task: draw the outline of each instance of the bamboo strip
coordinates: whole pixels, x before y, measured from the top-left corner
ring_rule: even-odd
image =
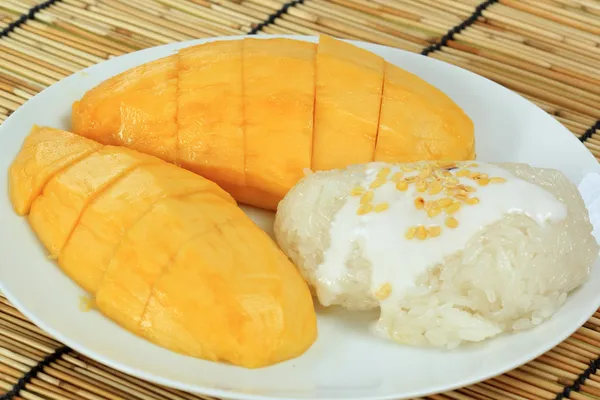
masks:
[[[68,34],[54,27],[44,23],[41,23],[35,20],[32,20],[27,23],[29,27],[38,29],[40,31],[44,31],[51,35],[50,38],[59,38],[64,43],[70,42],[76,44],[78,48],[83,47],[83,50],[92,47],[100,52],[99,56],[116,56],[124,54],[129,51],[124,51],[116,49],[111,45],[106,45],[105,43],[93,42],[72,34]]]
[[[13,49],[9,46],[5,46],[4,43],[9,41],[0,41],[0,50],[6,55],[17,60],[20,60],[41,69],[43,71],[50,70],[47,72],[51,72],[50,76],[60,78],[68,75],[75,71],[70,71],[45,60],[29,55],[21,51]]]
[[[0,41],[0,47],[10,49],[13,51],[19,52],[28,56],[34,59],[37,59],[57,67],[61,70],[57,71],[58,72],[73,73],[81,69],[81,66],[40,51],[26,44],[17,42],[11,38],[7,37]]]
[[[576,112],[565,109],[539,99],[524,93],[517,90],[515,92],[526,98],[551,115],[556,116],[567,118],[574,121],[589,121],[589,123],[584,124],[589,127],[595,123],[595,119],[588,116],[583,115]]]
[[[574,54],[578,57],[583,57],[595,60],[600,59],[600,48],[595,49],[583,45],[578,42],[573,43],[567,38],[563,41],[555,41],[532,33],[521,29],[501,24],[494,21],[488,21],[484,23],[477,22],[467,29],[479,30],[491,38],[500,37],[526,44],[545,51],[557,53],[567,49],[569,54]]]
[[[470,397],[469,397],[457,392],[447,392],[442,395],[444,396],[451,399],[460,400],[470,400]]]
[[[80,400],[74,395],[68,392],[62,387],[54,386],[39,379],[35,378],[28,384],[25,388],[37,394],[44,395],[50,399],[63,400]]]
[[[59,8],[57,4],[45,10],[42,14],[47,15],[59,20],[73,25],[77,27],[102,36],[109,36],[121,43],[125,43],[136,48],[145,48],[159,44],[160,42],[144,37],[140,35],[136,35],[126,30],[120,30],[110,25],[104,24],[85,15],[78,14],[69,9]]]
[[[53,349],[61,345],[55,341],[30,330],[27,330],[19,326],[5,323],[4,318],[0,322],[0,335],[33,347],[41,351],[48,353],[53,352]]]
[[[63,35],[58,35],[48,29],[43,29],[34,26],[30,23],[26,23],[28,24],[22,25],[22,29],[40,37],[42,41],[49,39],[69,48],[78,50],[99,58],[100,59],[105,59],[112,54],[96,46],[92,47],[82,44]]]
[[[80,369],[61,360],[58,364],[75,372],[82,376],[87,378],[93,381],[95,385],[99,386],[105,390],[109,390],[118,395],[122,395],[126,393],[131,396],[134,396],[139,399],[146,400],[161,400],[161,397],[157,397],[150,392],[146,391],[141,391],[131,387],[127,387],[105,379],[84,369]]]
[[[554,71],[548,68],[544,68],[497,52],[480,47],[474,47],[463,42],[449,41],[447,47],[442,50],[452,52],[452,49],[461,50],[504,65],[515,68],[567,84],[576,88],[584,89],[596,94],[600,94],[600,88],[583,81],[576,79],[571,76]]]
[[[156,41],[163,44],[171,43],[173,39],[167,36],[147,30],[138,26],[126,23],[117,18],[114,19],[101,14],[89,11],[86,9],[77,7],[72,5],[70,0],[66,0],[63,2],[55,3],[55,8],[58,9],[71,12],[72,14],[88,18],[105,24],[111,27],[116,28],[123,32],[135,34],[138,34]]]
[[[444,52],[442,53],[434,53],[431,57],[450,62],[479,74],[488,78],[511,89],[517,90],[558,105],[567,107],[587,115],[600,119],[600,110],[583,102],[566,98],[559,94],[555,94],[545,89],[529,86],[528,84],[505,75],[503,72],[494,71],[478,66],[469,65],[461,61],[454,60]]]
[[[542,49],[530,46],[526,43],[516,43],[510,40],[502,38],[496,38],[496,42],[507,47],[514,46],[516,51],[523,52],[527,50],[531,51],[532,56],[536,56],[540,59],[546,59],[551,65],[574,69],[579,68],[581,72],[587,72],[594,75],[598,70],[596,67],[597,60],[590,59],[586,56],[578,56],[576,61],[566,57],[575,56],[575,55],[567,51],[560,51],[567,56],[563,57],[557,51],[551,52],[547,51],[548,47],[546,45],[544,49]]]
[[[1,107],[9,109],[14,111],[22,104],[17,103],[5,98],[1,95],[4,93],[0,91],[0,105]]]
[[[513,386],[515,379],[512,383],[507,383],[498,377],[498,378],[487,381],[486,384],[497,389],[499,389],[500,393],[510,393],[517,396],[517,398],[521,399],[530,400],[543,400],[548,397],[542,397],[535,394],[524,391],[518,381],[517,382],[518,386]]]
[[[313,0],[305,5],[315,10],[319,10],[321,14],[335,16],[341,19],[354,22],[360,26],[364,26],[365,29],[370,28],[416,43],[422,46],[425,46],[434,41],[436,37],[419,31],[414,29],[408,29],[404,28],[398,24],[381,20],[373,16],[352,10],[349,10],[341,6],[322,0]]]
[[[236,22],[224,17],[205,7],[203,7],[198,4],[193,4],[179,0],[161,0],[161,2],[168,5],[172,7],[204,19],[210,20],[214,22],[219,23],[234,29],[240,29],[241,25]]]
[[[517,33],[534,41],[542,42],[548,45],[555,46],[578,52],[580,54],[600,54],[600,48],[591,47],[583,43],[569,37],[564,37],[560,39],[549,37],[545,32],[541,33],[539,31],[530,29],[526,24],[524,25],[517,22],[519,21],[502,21],[499,19],[486,20],[486,25],[491,28]],[[480,23],[476,23],[477,26]]]
[[[547,372],[557,377],[559,382],[563,384],[572,382],[577,379],[578,375],[574,373],[565,370],[536,360],[534,360],[527,365],[540,371]]]
[[[587,366],[590,362],[591,358],[585,356],[577,353],[572,353],[568,350],[566,350],[561,344],[556,347],[552,349],[549,353],[550,354],[554,353],[555,354],[561,355],[565,357],[567,357],[571,360],[577,361]]]
[[[32,44],[38,49],[50,52],[52,54],[59,55],[57,54],[65,55],[72,60],[77,62],[79,64],[89,66],[104,60],[101,58],[93,55],[87,52],[72,48],[61,43],[47,38],[41,38],[37,35],[22,28],[17,28],[14,32],[9,35],[9,37]]]
[[[288,13],[284,14],[278,22],[285,21],[285,23],[289,23],[298,26],[335,37],[343,37],[347,39],[358,39],[352,35],[344,34],[339,31],[318,25],[308,20],[297,17],[292,13]]]
[[[7,70],[13,73],[18,73],[18,76],[22,76],[33,80],[39,83],[43,84],[47,86],[54,84],[58,80],[45,76],[41,75],[35,72],[22,67],[23,66],[8,61],[7,59],[0,54],[0,58],[4,58],[2,65],[1,70]]]
[[[5,0],[2,5],[3,7],[4,8],[14,12],[20,15],[25,14],[27,13],[29,8],[31,8],[23,4],[23,3],[16,0]]]
[[[191,37],[176,30],[167,24],[161,22],[157,22],[148,16],[143,17],[145,13],[139,12],[132,14],[120,10],[116,8],[110,7],[105,4],[100,5],[87,7],[86,10],[93,13],[97,16],[111,20],[114,25],[121,28],[125,28],[144,35],[161,40],[164,38],[164,43],[171,43],[177,41],[184,41]]]
[[[410,51],[417,52],[423,47],[405,39],[399,38],[389,34],[381,32],[373,28],[365,26],[355,22],[342,19],[340,16],[327,13],[316,7],[310,3],[300,4],[296,8],[312,14],[318,16],[318,23],[329,28],[335,29],[354,36],[360,39],[403,49]]]
[[[144,388],[140,386],[141,381],[129,376],[108,368],[92,360],[80,356],[77,358],[71,355],[63,356],[63,359],[83,370],[90,371],[88,372],[99,376],[107,385],[116,385],[129,388],[146,393],[147,392],[151,392],[149,394],[161,396],[161,398],[172,400],[180,400],[178,395],[184,396],[181,392],[171,393],[168,389],[144,383]]]
[[[112,41],[105,37],[106,34],[92,32],[81,28],[74,24],[64,22],[59,18],[52,21],[45,21],[55,27],[57,31],[67,33],[74,40],[79,40],[83,43],[90,43],[93,47],[99,44],[106,47],[107,51],[116,54],[124,54],[136,50],[137,48],[129,44],[119,42],[114,37]],[[42,20],[49,14],[46,10],[45,11],[36,15],[36,18]]]
[[[537,1],[535,3],[530,0],[521,0],[520,2],[516,2],[513,0],[500,0],[501,3],[513,8],[516,8],[531,14],[535,15],[566,25],[595,34],[600,34],[600,20],[574,12],[568,10],[563,8]]]
[[[502,400],[506,399],[515,400],[521,400],[524,398],[509,392],[505,392],[501,391],[493,386],[489,385],[485,383],[481,383],[468,388],[473,391],[484,395],[491,399],[496,400]]]
[[[537,87],[544,88],[554,92],[562,93],[567,96],[575,100],[579,100],[593,107],[600,103],[600,87],[592,89],[594,93],[581,88],[572,86],[532,72],[509,65],[505,65],[497,61],[489,59],[470,53],[461,52],[452,48],[445,48],[442,50],[447,52],[463,59],[468,63],[472,65],[479,66],[508,74],[514,78]],[[585,88],[588,89],[590,85]]]
[[[469,387],[470,388],[464,388],[456,391],[460,392],[458,393],[463,393],[468,396],[469,399],[484,400],[495,400],[493,399],[495,398],[484,395],[476,391]]]
[[[7,340],[0,336],[0,344],[3,348],[29,358],[32,359],[40,360],[49,354],[40,351],[34,348],[25,346],[23,343],[17,342],[11,342]]]
[[[151,24],[157,26],[161,26],[183,35],[187,38],[194,38],[203,33],[194,27],[185,25],[168,20],[164,18],[165,10],[156,9],[156,4],[153,2],[146,2],[142,3],[135,1],[129,2],[125,4],[119,1],[111,0],[104,0],[103,3],[108,6],[127,14],[136,16],[141,20],[146,21]]]
[[[557,23],[553,21],[533,15],[529,13],[501,4],[504,1],[502,1],[494,7],[487,10],[491,10],[491,14],[502,15],[516,20],[523,21],[532,26],[536,26],[540,28],[555,32],[562,36],[570,36],[588,44],[594,46],[599,44],[600,37],[596,34],[587,32],[562,24]]]
[[[59,364],[56,363],[51,366],[45,367],[44,372],[50,376],[70,385],[76,393],[76,394],[81,396],[84,392],[87,398],[98,398],[112,400],[120,400],[123,398],[119,394],[115,394],[115,389],[108,387],[100,387],[97,381],[86,377],[80,376],[65,368]]]
[[[411,2],[402,4],[402,8],[394,8],[363,0],[330,0],[334,3],[340,6],[341,11],[345,6],[354,11],[354,15],[361,15],[355,12],[360,11],[368,15],[370,19],[379,22],[385,21],[394,22],[396,27],[402,26],[412,28],[405,33],[428,32],[424,39],[430,42],[437,40],[452,26],[461,23],[460,18],[440,10],[436,10],[429,6]]]
[[[587,80],[592,80],[592,82],[597,83],[599,74],[595,73],[594,68],[568,60],[564,58],[539,50],[527,45],[509,41],[498,38],[491,40],[481,35],[477,35],[474,31],[470,31],[469,34],[458,34],[456,37],[476,47],[484,46],[490,49],[513,57],[517,57],[540,67],[556,70],[565,70],[570,71],[569,74],[578,77],[585,76]]]
[[[592,66],[598,61],[600,61],[600,47],[595,51],[589,47],[585,47],[573,46],[571,43],[551,41],[545,38],[531,37],[535,35],[522,34],[520,31],[513,29],[504,29],[494,25],[477,23],[465,29],[465,32],[474,32],[483,35],[489,39],[501,38],[504,44],[510,44],[510,42],[515,42],[532,47],[537,50],[554,54],[563,58],[580,59],[582,63]]]
[[[21,57],[13,55],[11,51],[4,51],[0,53],[0,58],[12,63],[18,65],[20,69],[26,69],[32,72],[36,72],[41,76],[49,77],[55,80],[59,80],[67,76],[67,74],[63,73],[56,72],[48,69],[48,64],[41,64],[29,61]]]

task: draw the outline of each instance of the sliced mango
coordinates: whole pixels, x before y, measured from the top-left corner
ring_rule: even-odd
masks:
[[[81,100],[74,102],[72,109],[72,132],[107,145],[116,145],[123,146],[158,157],[169,162],[176,162],[177,126],[176,122],[178,77],[178,55],[172,55],[131,69],[106,80],[86,93]]]
[[[264,232],[257,233],[254,225],[239,209],[232,209],[231,215],[232,219],[189,241],[182,247],[166,272],[156,282],[142,321],[142,329],[155,341],[177,352],[191,348],[195,356],[212,360],[221,360],[252,368],[287,359],[289,355],[302,352],[306,341],[315,339],[316,326],[313,319],[296,318],[312,312],[310,307],[304,300],[309,294],[301,283],[301,277],[292,269],[286,268],[285,258],[272,241]],[[296,283],[292,286],[303,287],[300,292],[291,289],[290,281]],[[189,318],[192,313],[197,318]],[[189,283],[182,287],[181,282]]]
[[[167,269],[183,245],[194,237],[202,235],[229,220],[230,202],[223,201],[223,198],[209,192],[201,192],[181,197],[167,197],[160,200],[128,231],[116,250],[96,294],[96,304],[109,317],[131,331],[138,333],[142,316],[151,294],[152,288],[157,280]],[[158,235],[160,231],[169,232],[169,235]],[[183,286],[189,285],[185,282],[179,283]]]
[[[34,125],[30,133],[26,138],[20,152],[9,168],[9,196],[16,213],[20,215],[25,215],[29,213],[32,202],[39,196],[48,181],[57,173],[102,147],[99,143],[89,140],[84,140],[80,137],[71,133],[47,127],[39,127]]]
[[[311,346],[317,336],[316,317],[311,293],[299,272],[269,237],[242,212],[231,196],[213,182],[156,158],[123,148],[104,146],[99,150],[57,173],[34,201],[32,213],[45,210],[36,217],[42,223],[32,223],[32,228],[49,250],[59,253],[58,263],[68,276],[95,295],[96,309],[130,331],[159,345],[187,355],[253,368],[265,366],[299,356]],[[88,140],[82,137],[77,141],[67,132],[54,134],[56,142],[79,148]],[[27,187],[32,178],[23,171],[14,170],[14,187]],[[55,155],[32,151],[25,147],[22,152],[50,158],[34,165],[49,166]],[[27,157],[19,155],[18,161]]]
[[[145,165],[132,171],[110,187],[95,199],[85,210],[59,257],[59,262],[65,272],[88,292],[95,293],[120,242],[131,227],[141,218],[151,211],[156,202],[166,196],[179,196],[195,193],[210,192],[230,202],[235,202],[232,198],[211,181],[198,179],[197,175],[169,164],[160,163]]]
[[[316,80],[315,115],[312,170],[325,170],[345,167],[351,164],[365,163],[373,161],[378,125],[384,76],[384,60],[377,55],[348,43],[321,35],[316,57]]]
[[[245,164],[247,185],[271,194],[281,199],[287,192],[303,175],[304,168],[311,168],[312,152],[315,72],[316,44],[287,39],[244,39],[243,44],[243,93],[245,148],[246,158]]]
[[[220,184],[232,185],[241,187],[245,185],[242,91],[242,41],[231,40],[227,41],[216,41],[180,50],[178,113],[178,164],[188,169]]]
[[[32,227],[48,250],[52,258],[57,258],[75,227],[82,212],[97,194],[131,170],[145,162],[151,162],[154,158],[125,148],[106,146],[74,164],[62,172],[57,173],[47,184],[42,194],[33,202],[29,216],[29,221]]]
[[[417,76],[390,63],[386,63],[385,78],[378,135],[374,160],[385,162],[409,162],[444,159],[459,160],[469,160],[475,158],[474,133],[474,124],[460,107],[441,91]]]
[[[384,61],[381,57],[349,43],[322,35],[318,44],[283,38],[216,41],[182,49],[177,54],[139,66],[107,80],[85,94],[73,107],[72,120],[74,132],[106,144],[120,145],[159,157],[211,180],[231,194],[238,202],[275,211],[278,203],[303,176],[305,169],[324,170],[373,161],[402,162],[436,159],[466,160],[475,158],[473,121],[448,96],[419,77]]]

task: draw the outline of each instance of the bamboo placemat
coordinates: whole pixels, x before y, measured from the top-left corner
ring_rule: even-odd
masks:
[[[600,161],[600,0],[384,0],[163,0],[0,0],[0,123],[26,101],[44,88],[77,71],[106,59],[156,45],[204,37],[263,33],[316,35],[320,33],[383,44],[446,61],[477,73],[516,91],[542,108],[570,130]],[[0,294],[0,387],[1,399],[54,400],[130,400],[195,400],[208,398],[153,385],[108,368],[73,351],[50,337],[26,319]],[[563,399],[587,400],[600,397],[600,311],[567,340],[546,354],[514,371],[468,388],[430,397],[434,399]]]

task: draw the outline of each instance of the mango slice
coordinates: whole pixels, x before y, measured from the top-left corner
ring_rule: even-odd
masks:
[[[445,159],[456,160],[470,160],[475,158],[474,133],[474,124],[457,104],[441,91],[417,76],[390,63],[386,63],[384,87],[377,142],[374,160],[385,162],[410,162]]]
[[[115,251],[96,294],[96,302],[106,315],[133,332],[139,332],[141,319],[156,280],[166,271],[184,243],[228,221],[231,202],[223,201],[223,198],[209,192],[202,192],[178,197],[166,197],[155,203],[151,210],[131,226]],[[157,235],[159,231],[169,232],[169,235]]]
[[[177,109],[178,69],[178,55],[172,55],[131,69],[108,79],[89,91],[78,101],[72,105],[72,128],[73,132],[106,145],[120,145],[158,157],[169,162],[176,162],[177,134],[176,114]]]
[[[62,172],[55,175],[46,185],[42,194],[33,202],[29,216],[29,221],[33,229],[37,232],[40,239],[49,251],[52,258],[58,257],[76,225],[82,212],[97,194],[131,170],[144,162],[151,162],[152,158],[125,148],[106,146],[77,162]]]
[[[242,41],[217,41],[180,50],[178,112],[178,152],[177,161],[180,165],[217,183],[245,187],[244,142],[242,96]]]
[[[233,363],[250,367],[257,367],[281,358],[281,354],[297,354],[302,351],[307,333],[315,330],[313,320],[301,317],[312,312],[308,302],[298,301],[298,292],[288,291],[284,282],[295,281],[298,275],[294,269],[287,268],[282,254],[271,239],[263,232],[257,234],[254,224],[239,210],[235,210],[229,221],[192,239],[183,245],[167,271],[156,282],[141,324],[142,328],[149,336],[175,351],[190,347],[195,356],[213,360],[224,357]],[[197,318],[185,318],[185,310],[193,310]],[[301,318],[288,318],[284,310]],[[235,252],[227,250],[232,246],[236,248]],[[236,333],[225,336],[220,332]],[[200,267],[195,268],[193,263],[199,263]]]
[[[372,53],[348,43],[325,36],[321,36],[316,57],[316,77],[315,116],[312,170],[323,170],[344,168],[350,164],[368,163],[373,160],[377,135],[384,75],[384,60]]]
[[[245,148],[246,160],[245,164],[247,185],[270,193],[281,199],[287,192],[303,175],[304,168],[311,168],[312,154],[316,44],[288,39],[244,39],[243,44],[243,93]]]
[[[59,256],[59,263],[67,274],[76,277],[76,282],[90,293],[95,293],[118,246],[129,229],[150,211],[159,200],[167,196],[179,196],[196,193],[207,192],[213,193],[230,202],[235,201],[211,181],[198,179],[197,175],[170,164],[158,163],[135,169],[107,189],[88,205]]]
[[[48,181],[57,173],[102,147],[99,143],[89,140],[82,140],[80,136],[70,133],[51,128],[34,126],[25,140],[21,150],[9,169],[9,196],[16,213],[20,215],[28,215],[32,203],[37,198]]]
[[[210,42],[182,49],[176,54],[139,66],[107,80],[88,92],[73,105],[72,122],[74,132],[107,145],[120,145],[161,158],[213,181],[233,196],[238,202],[274,211],[285,194],[303,177],[306,170],[325,170],[374,161],[401,162],[442,159],[469,160],[475,157],[474,124],[462,109],[444,93],[419,77],[387,62],[383,58],[350,43],[321,35],[318,44],[283,38],[227,40]]]
[[[104,146],[64,168],[65,159],[43,150],[61,145],[74,148],[62,154],[74,154],[91,141],[64,131],[50,130],[44,132],[44,140],[28,140],[13,164],[9,182],[16,203],[23,204],[34,196],[30,218],[32,227],[66,274],[94,296],[97,309],[127,330],[158,345],[186,355],[253,368],[261,367],[299,356],[311,346],[317,337],[316,316],[310,290],[298,271],[269,237],[244,214],[230,195],[213,182],[154,157],[123,148]],[[44,171],[55,171],[54,176],[45,184],[32,185],[31,176],[22,169],[30,165],[43,166]],[[41,129],[34,129],[31,135],[38,135]]]

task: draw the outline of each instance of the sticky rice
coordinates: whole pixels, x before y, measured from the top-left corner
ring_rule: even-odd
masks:
[[[512,163],[490,164],[427,162],[401,165],[375,163],[309,174],[293,188],[279,205],[275,223],[275,235],[280,246],[298,267],[323,306],[339,305],[351,310],[381,309],[381,315],[375,327],[376,332],[404,344],[453,348],[464,342],[477,342],[508,332],[527,329],[544,322],[558,310],[571,292],[584,283],[600,250],[593,236],[588,214],[577,188],[561,172]]]

